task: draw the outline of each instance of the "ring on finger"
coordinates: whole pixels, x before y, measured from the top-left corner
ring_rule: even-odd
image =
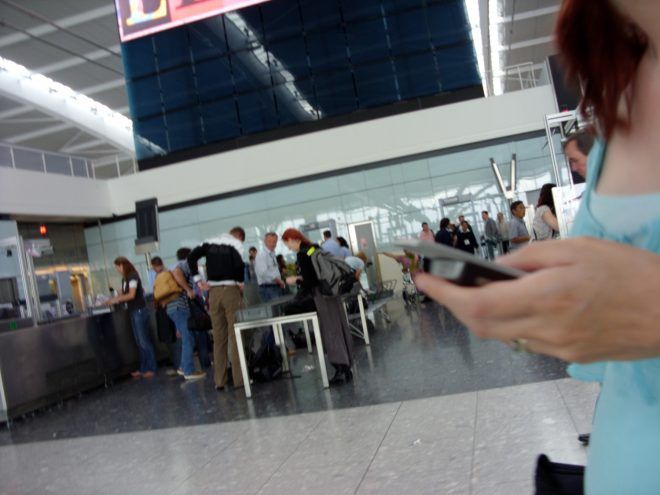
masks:
[[[509,345],[514,352],[530,352],[529,345],[529,343],[527,339],[512,339],[509,343]]]

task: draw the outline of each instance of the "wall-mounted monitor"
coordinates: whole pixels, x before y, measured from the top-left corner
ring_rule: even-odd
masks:
[[[124,42],[178,26],[239,9],[267,1],[269,0],[115,0],[121,41]]]

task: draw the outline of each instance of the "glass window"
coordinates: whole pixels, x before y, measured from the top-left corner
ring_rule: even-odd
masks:
[[[0,145],[0,166],[8,167],[12,167],[12,163],[11,150],[8,146]]]
[[[157,78],[153,79],[147,78],[142,78],[131,83],[128,89],[128,94],[131,107],[131,112],[134,118],[140,118],[154,115],[162,113],[162,103],[159,84]]]
[[[158,70],[161,71],[191,63],[191,55],[190,44],[188,36],[188,28],[184,26],[183,28],[167,30],[160,33],[154,37],[155,50]]]
[[[462,3],[455,2],[453,3],[442,3],[438,5],[431,5],[426,10],[426,20],[427,24],[430,28],[430,37],[431,41],[434,46],[444,46],[450,44],[461,42],[471,37],[469,24],[466,17],[464,7]]]
[[[199,22],[188,25],[188,29],[190,42],[190,47],[192,54],[192,59],[196,62],[226,55],[228,51],[222,18],[217,17],[203,20]]]
[[[134,133],[166,151],[170,149],[168,141],[167,131],[165,123],[165,119],[163,113],[155,116],[134,121]],[[143,147],[138,144],[136,151],[136,156],[139,159],[154,155],[152,151]]]
[[[169,151],[174,151],[192,147],[204,142],[202,130],[202,120],[198,107],[191,106],[179,111],[169,112],[166,117],[166,121],[169,141]]]
[[[13,149],[15,164],[16,168],[20,169],[36,171],[43,171],[44,169],[43,155],[39,152],[17,148]]]
[[[208,142],[215,142],[236,137],[240,135],[240,126],[238,118],[236,103],[233,97],[225,99],[202,104],[200,109],[206,140]]]
[[[410,56],[403,58],[397,58],[395,61],[398,85],[402,100],[438,93],[438,79],[433,56],[430,52],[423,54]]]
[[[346,28],[346,34],[350,50],[351,60],[354,64],[359,64],[364,62],[385,59],[389,58],[389,47],[387,41],[386,25],[382,17],[357,23],[348,24]]]
[[[220,57],[197,63],[194,68],[199,98],[202,102],[225,97],[233,94],[234,90],[230,65],[228,57]]]
[[[237,97],[241,127],[244,134],[250,134],[268,129],[274,128],[277,124],[277,115],[275,109],[275,104],[272,90],[268,89],[267,90],[241,95]]]
[[[393,64],[389,61],[386,62],[356,67],[354,71],[360,108],[366,108],[379,106],[389,102],[396,101],[398,98],[397,82],[394,73]]]
[[[331,30],[318,33],[313,33],[306,36],[308,50],[311,69],[314,74],[320,74],[329,71],[348,67],[349,63],[344,33],[340,26]]]
[[[272,42],[268,44],[268,50],[272,55],[269,59],[271,63],[271,70],[275,84],[282,82],[282,76],[278,75],[285,70],[297,79],[301,77],[308,77],[310,73],[310,69],[308,64],[305,39],[301,36]]]
[[[67,175],[72,175],[71,165],[68,157],[57,155],[45,154],[46,165],[46,169],[48,173],[55,173]]]
[[[351,73],[347,71],[343,71],[314,78],[314,83],[318,104],[324,116],[336,115],[348,113],[357,109],[356,97]]]
[[[440,83],[443,91],[447,91],[461,88],[473,85],[481,84],[479,76],[475,69],[474,61],[475,59],[473,48],[471,44],[466,44],[443,49],[436,51],[436,59],[440,76]]]
[[[401,101],[480,85],[480,80],[463,0],[275,0],[168,30],[122,44],[131,114],[136,121],[136,133],[144,131],[171,150],[195,146],[313,120],[350,113],[360,109],[375,108]],[[152,127],[159,122],[173,121],[182,124],[186,114],[190,119],[190,132],[170,139]],[[174,119],[167,119],[172,112],[178,112]],[[189,107],[200,107],[196,110],[185,111]]]
[[[309,80],[299,80],[294,83],[288,84],[281,84],[273,88],[276,101],[280,121],[280,125],[285,125],[319,119],[318,108],[314,94],[313,83]]]
[[[160,79],[164,111],[176,110],[193,105],[197,104],[197,89],[194,75],[189,65],[184,67],[161,73]]]
[[[297,2],[290,2],[273,1],[267,2],[260,6],[262,16],[265,38],[269,43],[270,47],[270,41],[287,38],[300,38],[300,34],[303,30],[298,6]]]
[[[127,79],[132,79],[151,74],[155,74],[157,72],[155,52],[153,46],[153,36],[142,37],[121,45],[122,53],[122,60],[124,64]]]
[[[422,8],[411,11],[405,11],[387,18],[388,31],[391,42],[391,50],[394,55],[403,55],[416,52],[428,51],[431,45],[425,12]]]
[[[324,28],[337,26],[341,23],[340,12],[340,6],[337,0],[300,0],[299,3],[302,14],[302,18],[304,30],[308,32],[317,30]]]

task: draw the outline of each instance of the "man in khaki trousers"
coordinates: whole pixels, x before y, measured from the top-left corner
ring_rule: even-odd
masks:
[[[228,343],[232,367],[232,375],[234,387],[243,387],[243,382],[234,330],[234,326],[237,310],[242,306],[242,294],[244,278],[243,245],[245,233],[241,227],[235,227],[228,233],[209,240],[194,249],[188,257],[188,262],[194,281],[209,290],[209,306],[214,342],[214,378],[216,389],[221,391],[226,386],[228,378],[227,369],[227,350]],[[206,265],[207,283],[203,282],[198,270],[198,259],[206,257]]]

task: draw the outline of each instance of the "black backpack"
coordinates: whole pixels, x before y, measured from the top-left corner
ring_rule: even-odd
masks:
[[[265,334],[260,345],[256,352],[251,355],[249,368],[251,376],[256,382],[267,382],[277,379],[282,373],[282,357],[278,348],[275,344],[274,339],[271,335]]]
[[[351,291],[356,281],[355,276],[355,271],[341,259],[321,249],[316,249],[311,256],[311,260],[320,284],[320,291],[323,295],[330,296],[335,296],[347,294]]]

